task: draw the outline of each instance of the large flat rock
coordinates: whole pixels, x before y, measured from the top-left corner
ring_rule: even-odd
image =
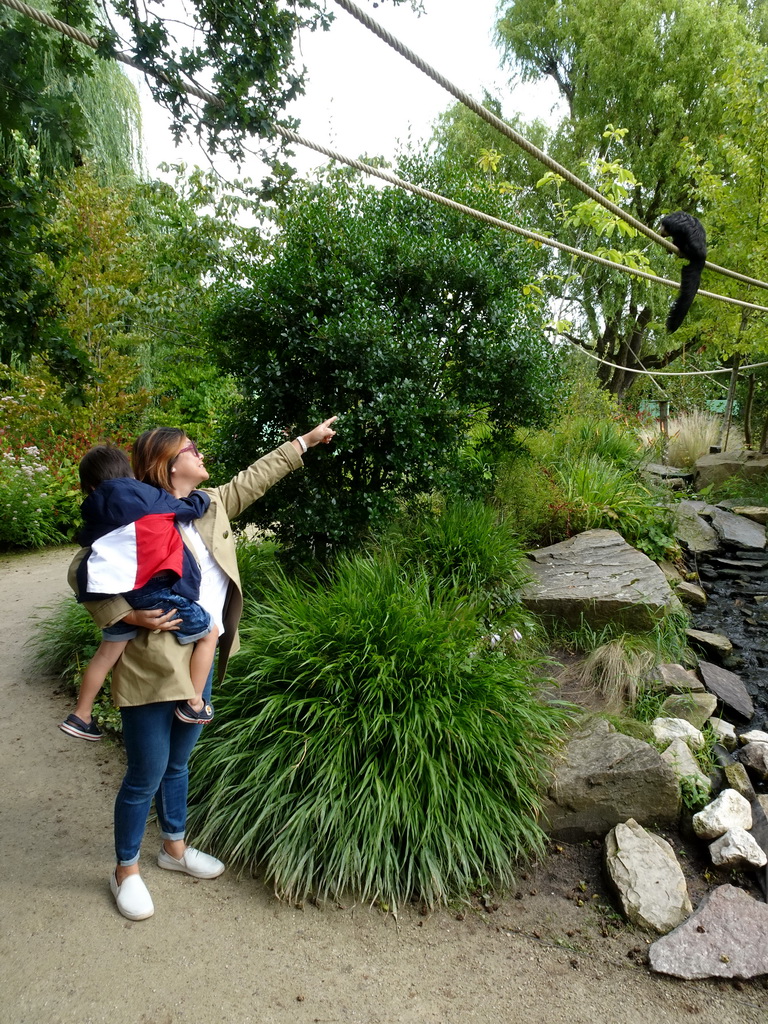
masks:
[[[683,924],[651,945],[649,952],[651,970],[689,980],[710,977],[738,978],[747,979],[768,973],[768,905],[758,902],[743,890],[730,885],[721,885],[705,898],[695,913]]]
[[[589,530],[563,542],[529,553],[534,580],[524,591],[523,600],[527,607],[543,617],[562,621],[576,627],[585,622],[595,628],[610,623],[622,623],[626,628],[649,629],[666,614],[681,607],[662,571],[651,559],[628,544],[617,532],[608,530]]]

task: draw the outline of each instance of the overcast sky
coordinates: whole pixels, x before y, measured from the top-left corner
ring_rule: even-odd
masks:
[[[328,2],[337,17],[329,32],[305,33],[299,41],[297,57],[308,69],[306,92],[289,111],[301,120],[301,133],[313,141],[326,144],[351,157],[380,155],[390,159],[409,138],[415,143],[429,138],[432,121],[453,103],[453,98],[337,5]],[[478,99],[482,99],[483,86],[505,98],[505,112],[519,111],[530,117],[547,117],[555,100],[554,88],[517,86],[510,94],[509,72],[499,70],[499,54],[492,41],[497,0],[424,0],[425,14],[418,18],[408,6],[394,7],[388,2],[375,9],[365,0],[356,0],[360,6],[443,75]],[[154,104],[145,86],[141,87],[147,169],[152,174],[161,161],[206,165],[206,157],[195,139],[175,149],[165,112]],[[310,150],[297,147],[293,163],[301,173],[327,161]],[[261,177],[262,171],[255,158],[241,169],[240,176]],[[238,173],[217,159],[223,173],[229,176]]]

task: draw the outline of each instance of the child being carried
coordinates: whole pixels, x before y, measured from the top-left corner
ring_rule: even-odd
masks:
[[[188,498],[176,498],[163,489],[134,479],[127,453],[109,445],[99,445],[88,451],[79,464],[80,486],[87,496],[81,506],[84,525],[79,542],[91,549],[78,568],[78,601],[95,601],[120,594],[133,608],[174,610],[180,622],[174,634],[180,644],[195,643],[190,662],[190,675],[196,698],[178,703],[174,715],[184,722],[203,726],[213,719],[213,709],[202,697],[214,658],[219,633],[208,612],[199,603],[201,574],[196,560],[182,540],[176,524],[197,521],[207,509],[211,498],[202,491],[193,491]],[[99,740],[102,735],[92,717],[93,703],[108,674],[139,629],[120,620],[102,631],[102,642],[84,673],[76,708],[59,726],[66,734],[89,740]]]

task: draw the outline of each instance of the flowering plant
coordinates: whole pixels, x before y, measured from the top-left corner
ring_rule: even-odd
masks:
[[[27,445],[17,451],[5,450],[0,453],[0,547],[40,547],[72,539],[79,517],[79,490],[76,485],[76,479],[65,473],[55,476],[43,460],[40,449],[34,445]]]

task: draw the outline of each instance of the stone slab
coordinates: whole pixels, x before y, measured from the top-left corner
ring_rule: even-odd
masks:
[[[699,661],[698,671],[708,691],[713,693],[724,706],[748,721],[754,716],[754,706],[751,698],[739,676],[721,667],[705,661]]]
[[[649,950],[649,962],[652,970],[688,980],[715,977],[748,979],[768,973],[768,905],[760,903],[740,888],[724,884],[705,897],[695,912],[681,925],[652,944]]]

